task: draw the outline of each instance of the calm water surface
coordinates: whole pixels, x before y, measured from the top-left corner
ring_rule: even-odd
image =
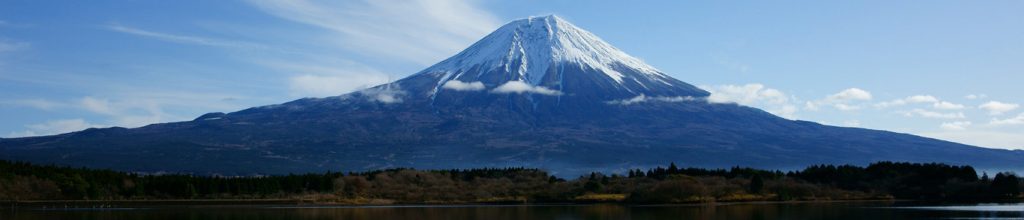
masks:
[[[12,208],[0,209],[0,220],[86,219],[152,219],[232,220],[253,219],[263,220],[278,219],[355,219],[359,220],[408,219],[478,219],[496,220],[505,219],[763,219],[767,220],[784,219],[868,219],[872,220],[889,219],[1024,219],[1024,204],[923,205],[919,204],[884,202],[839,202],[833,203],[744,204],[680,206],[564,205],[515,206],[386,206],[364,207],[294,206],[176,206],[124,207],[113,209],[92,209],[44,210],[36,208]]]

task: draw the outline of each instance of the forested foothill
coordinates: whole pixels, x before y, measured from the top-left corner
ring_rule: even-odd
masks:
[[[198,200],[290,200],[328,204],[444,204],[467,203],[577,203],[608,202],[645,204],[762,201],[809,201],[889,199],[966,201],[1019,200],[1022,181],[1013,173],[979,174],[973,167],[928,163],[877,162],[864,167],[849,165],[814,165],[798,171],[788,172],[735,167],[727,169],[679,168],[675,164],[646,170],[635,169],[619,174],[594,173],[570,179],[559,178],[539,169],[523,168],[496,168],[445,170],[392,169],[353,173],[332,172],[273,176],[235,177],[185,175],[181,174],[146,175],[106,170],[0,161],[0,200],[9,202],[55,200],[118,201]]]

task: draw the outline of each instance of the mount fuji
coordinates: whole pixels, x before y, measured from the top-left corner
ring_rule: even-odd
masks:
[[[156,124],[135,128],[96,128],[52,136],[0,139],[0,159],[72,165],[140,172],[179,172],[199,174],[243,175],[365,170],[401,167],[428,169],[523,166],[542,168],[566,176],[595,171],[620,173],[626,169],[650,167],[674,162],[686,166],[711,167],[747,166],[771,169],[792,169],[814,164],[865,164],[877,161],[937,162],[972,165],[984,169],[1018,169],[1024,162],[1024,152],[977,147],[907,134],[857,128],[836,127],[778,117],[762,110],[739,105],[707,102],[708,92],[676,79],[606,43],[594,35],[554,15],[517,20],[508,23],[456,55],[398,81],[334,97],[300,99],[281,104],[251,108],[231,113],[209,113],[190,121]]]

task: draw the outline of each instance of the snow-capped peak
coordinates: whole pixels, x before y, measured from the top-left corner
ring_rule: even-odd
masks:
[[[655,68],[605,42],[595,35],[553,15],[516,20],[504,25],[461,52],[399,82],[414,90],[413,94],[429,97],[432,103],[446,89],[456,97],[463,97],[471,92],[486,91],[490,94],[514,94],[528,96],[544,95],[551,96],[555,103],[561,103],[561,95],[572,97],[573,101],[600,103],[613,99],[622,99],[644,95],[654,97],[665,97],[688,96],[699,97],[708,96],[707,92],[666,75]],[[521,93],[506,93],[495,89],[502,88],[531,88]]]
[[[541,16],[511,21],[458,54],[421,72],[422,73],[436,73],[441,72],[457,74],[475,66],[486,68],[500,68],[519,75],[518,79],[537,86],[547,73],[549,66],[554,63],[568,63],[587,67],[598,70],[616,82],[622,83],[625,78],[618,68],[629,68],[636,72],[651,75],[657,78],[667,77],[656,69],[610,45],[593,34],[574,25],[555,15]],[[453,75],[444,78],[458,78]]]

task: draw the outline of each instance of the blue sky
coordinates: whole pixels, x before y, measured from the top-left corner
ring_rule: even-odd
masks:
[[[534,15],[556,14],[676,78],[712,91],[716,99],[758,107],[785,117],[837,125],[897,131],[994,148],[1024,149],[1024,89],[1024,2],[1018,1],[855,1],[741,1],[719,2],[649,1],[350,1],[342,2],[268,1],[5,1],[0,4],[0,122],[0,137],[15,137],[62,133],[92,127],[122,126],[135,127],[153,123],[189,120],[206,112],[227,112],[301,98],[336,95],[407,76],[459,51],[507,21]]]

